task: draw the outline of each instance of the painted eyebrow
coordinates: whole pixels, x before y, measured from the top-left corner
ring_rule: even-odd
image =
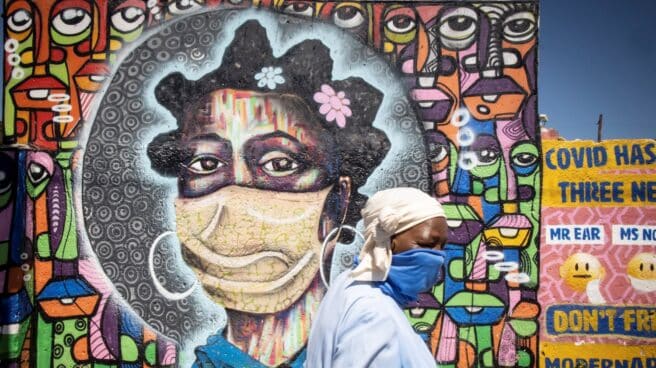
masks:
[[[245,145],[247,148],[251,148],[253,144],[267,140],[273,138],[283,138],[289,140],[293,145],[296,149],[305,150],[306,145],[300,142],[299,142],[297,138],[287,133],[280,131],[276,131],[274,132],[256,136],[251,138],[247,141]]]
[[[203,140],[210,140],[219,142],[224,143],[229,143],[229,141],[219,136],[218,134],[214,133],[207,133],[209,134],[204,134],[195,136],[191,138],[192,141]]]

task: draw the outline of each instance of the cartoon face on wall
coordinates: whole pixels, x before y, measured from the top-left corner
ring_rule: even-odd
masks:
[[[605,268],[602,266],[597,257],[587,253],[575,253],[567,258],[567,259],[561,266],[559,270],[560,276],[569,287],[576,291],[580,292],[585,291],[589,283],[603,280],[605,276]]]
[[[477,53],[463,58],[463,67],[478,78],[475,82],[463,91],[463,101],[474,118],[481,121],[493,119],[498,120],[516,118],[527,98],[535,89],[534,74],[529,70],[535,66],[529,59],[535,57],[537,21],[533,4],[496,4],[482,4],[477,6],[481,18],[478,26]]]
[[[55,150],[58,140],[70,140],[74,138],[82,120],[88,117],[92,94],[98,91],[109,72],[109,64],[115,57],[115,53],[127,42],[134,40],[142,31],[147,19],[145,1],[124,1],[120,2],[72,0],[53,2],[19,0],[5,2],[8,18],[7,26],[8,36],[17,46],[13,52],[17,57],[10,74],[12,78],[7,85],[5,100],[9,107],[5,112],[7,141],[29,144],[42,149]]]
[[[652,253],[638,253],[628,262],[626,272],[633,288],[641,292],[652,292],[656,290],[656,254]]]

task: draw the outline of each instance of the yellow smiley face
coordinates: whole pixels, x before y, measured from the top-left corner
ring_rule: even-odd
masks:
[[[645,292],[656,291],[656,253],[638,253],[628,263],[626,272],[633,286],[636,290]]]
[[[596,257],[587,253],[575,253],[567,258],[567,260],[560,266],[560,275],[561,277],[569,287],[577,291],[586,291],[586,288],[589,282],[596,280],[602,280],[605,275],[605,270],[604,268]]]

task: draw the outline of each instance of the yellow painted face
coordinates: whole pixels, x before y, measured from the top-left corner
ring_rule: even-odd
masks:
[[[638,290],[647,292],[656,290],[656,253],[638,253],[628,263],[626,272],[634,288]]]
[[[588,283],[595,280],[602,280],[605,275],[605,270],[604,268],[596,257],[587,253],[575,253],[567,258],[567,260],[560,266],[560,275],[561,277],[569,287],[577,291],[585,291]]]

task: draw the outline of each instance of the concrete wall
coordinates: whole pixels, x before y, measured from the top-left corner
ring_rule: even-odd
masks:
[[[368,196],[384,187],[413,186],[430,193],[443,203],[450,219],[445,280],[406,309],[408,318],[434,355],[439,367],[535,366],[538,359],[538,253],[541,167],[536,108],[537,2],[375,2],[191,1],[90,2],[6,1],[2,151],[0,155],[0,301],[3,332],[0,336],[0,360],[10,366],[190,366],[198,348],[211,360],[236,366],[300,364],[314,313],[331,278],[351,266],[363,240],[352,230],[361,226],[359,210]]]
[[[656,350],[652,341],[656,336],[656,251],[656,147],[656,140],[612,140],[601,142],[544,140],[543,145],[543,165],[544,171],[541,250],[541,267],[539,299],[543,309],[541,320],[541,362],[543,367],[559,367],[578,366],[587,367],[656,366]]]

